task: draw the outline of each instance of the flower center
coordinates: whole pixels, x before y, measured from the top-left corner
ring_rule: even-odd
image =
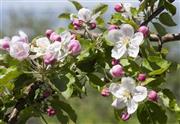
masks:
[[[131,94],[128,90],[125,90],[123,94],[123,96],[127,98],[127,99],[131,99],[132,95]]]
[[[124,37],[122,41],[123,45],[127,45],[129,43],[130,39],[129,37]]]

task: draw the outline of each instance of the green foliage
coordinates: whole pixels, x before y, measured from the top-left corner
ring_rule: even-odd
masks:
[[[167,32],[165,28],[159,23],[155,22],[153,22],[153,24],[157,32],[162,36],[166,34],[167,34]]]
[[[62,18],[66,19],[70,19],[70,13],[62,13],[57,17],[61,19]]]
[[[166,9],[167,10],[173,15],[177,14],[176,13],[176,8],[173,4],[166,0],[164,1],[164,5]]]
[[[108,5],[104,4],[100,4],[93,9],[93,13],[95,14],[99,12],[102,14],[104,14],[108,9]]]
[[[165,109],[164,111],[161,106],[156,103],[148,101],[144,103],[139,106],[137,111],[137,115],[138,119],[141,124],[166,124],[167,120],[167,117],[165,113]]]
[[[164,12],[165,13],[161,13],[159,17],[160,22],[165,25],[170,26],[176,26],[176,24],[168,13]]]
[[[82,8],[82,5],[78,2],[74,0],[69,0],[75,7],[78,11],[79,10]]]

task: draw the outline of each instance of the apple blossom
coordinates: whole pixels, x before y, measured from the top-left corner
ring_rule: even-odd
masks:
[[[90,23],[90,29],[92,30],[96,28],[96,23]]]
[[[120,28],[116,25],[110,25],[108,29],[109,31],[112,30]]]
[[[52,116],[56,115],[56,110],[54,108],[50,107],[47,109],[47,112],[48,116]]]
[[[49,38],[50,38],[50,36],[54,31],[50,29],[47,29],[45,33],[46,37]]]
[[[126,112],[123,112],[121,116],[121,119],[124,121],[126,121],[132,116]]]
[[[119,64],[119,60],[113,58],[111,62],[111,63],[113,66]]]
[[[120,58],[126,53],[130,56],[134,58],[136,58],[139,52],[139,47],[143,42],[143,38],[144,38],[142,33],[140,32],[134,33],[134,29],[131,25],[127,24],[123,24],[119,30],[118,29],[109,31],[108,36],[109,40],[114,44],[114,47],[111,52],[111,56],[116,59],[118,59]]]
[[[153,90],[151,90],[148,94],[148,100],[153,101],[157,101],[158,97],[157,92]]]
[[[114,77],[120,77],[124,75],[124,73],[123,69],[121,65],[117,64],[118,65],[114,65],[110,70],[110,74]]]
[[[81,45],[80,45],[79,41],[75,40],[71,40],[69,44],[68,45],[68,49],[72,55],[76,55],[80,53],[81,49]]]
[[[0,39],[0,48],[4,50],[7,50],[8,52],[10,45],[10,39],[8,37],[4,37],[6,38]]]
[[[51,33],[49,40],[50,39],[52,41],[61,41],[61,39],[60,35],[59,35],[55,32]]]
[[[113,101],[112,106],[118,109],[123,109],[121,108],[127,107],[127,113],[130,114],[134,113],[137,109],[138,107],[138,103],[143,101],[147,96],[147,88],[142,86],[136,86],[134,79],[130,77],[123,77],[121,80],[121,84],[113,83],[110,85],[109,89],[111,93],[112,93],[114,97],[115,95],[115,100]]]
[[[146,26],[142,26],[137,30],[142,33],[143,33],[144,37],[147,37],[149,33],[149,28]]]
[[[22,42],[13,42],[15,43],[10,43],[10,48],[9,52],[11,56],[19,60],[21,60],[25,59],[29,56],[29,52],[30,48],[28,43]]]
[[[47,49],[50,44],[50,42],[48,38],[46,37],[41,37],[43,38],[38,38],[35,42],[31,47],[31,51],[37,54],[33,55],[29,56],[33,59],[37,58],[41,56],[43,56]]]
[[[13,36],[11,40],[11,43],[17,42],[21,42],[28,43],[28,37],[23,31],[19,31],[19,36]]]
[[[108,88],[104,88],[103,90],[102,88],[101,95],[105,97],[106,97],[110,95],[110,92]]]
[[[117,3],[119,4],[116,4],[114,8],[116,12],[122,12],[123,8],[123,5],[121,3]]]
[[[48,65],[48,64],[52,64],[56,61],[55,54],[48,52],[49,53],[45,53],[43,59],[44,59],[44,63]]]
[[[146,79],[146,74],[142,73],[138,74],[137,80],[141,81],[145,81]]]
[[[86,8],[81,8],[78,12],[78,19],[83,21],[87,23],[88,22],[93,23],[91,22],[96,22],[96,18],[100,15],[100,12],[96,14],[93,15],[92,11]]]

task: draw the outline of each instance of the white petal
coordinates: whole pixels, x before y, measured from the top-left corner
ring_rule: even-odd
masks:
[[[13,36],[11,40],[11,43],[14,43],[22,40],[21,39],[19,36]]]
[[[26,43],[28,43],[28,38],[27,33],[26,35],[23,31],[19,31],[19,34],[21,38],[23,38]]]
[[[131,13],[131,10],[132,4],[128,3],[124,3],[123,6],[125,10],[126,11],[130,13]]]
[[[119,45],[121,44],[114,46],[114,47],[111,52],[111,56],[116,59],[119,59],[126,53],[127,49],[125,45]]]
[[[115,99],[112,104],[112,106],[118,109],[120,109],[124,108],[126,104],[124,102],[122,99]]]
[[[42,38],[40,38],[36,40],[36,45],[42,49],[46,49],[50,44],[50,40],[49,42],[48,38],[44,37]]]
[[[127,104],[127,110],[128,114],[132,114],[133,113],[137,110],[138,106],[138,103],[136,102],[132,99],[133,100],[129,100]]]
[[[129,77],[123,77],[121,80],[121,86],[125,88],[126,90],[130,91],[130,92],[134,90],[135,86],[135,82],[133,78]]]
[[[116,43],[120,41],[121,37],[123,36],[120,30],[112,30],[108,32],[108,40],[109,40],[116,44]]]
[[[138,46],[142,44],[144,40],[143,41],[144,38],[143,33],[139,32],[137,32],[137,34],[136,32],[130,42],[130,44],[132,44],[134,46]]]
[[[137,102],[140,102],[144,100],[147,96],[147,88],[142,86],[137,86],[134,90],[133,96],[133,100]]]
[[[129,38],[133,37],[134,33],[134,29],[131,25],[127,24],[122,24],[121,27],[121,29],[120,29],[124,37],[129,37]]]
[[[124,91],[123,87],[120,86],[120,84],[114,83],[112,83],[109,88],[109,90],[114,96],[118,98],[122,98],[123,96]]]
[[[135,58],[138,56],[139,50],[139,46],[135,46],[131,44],[130,43],[127,51],[129,56]]]
[[[91,20],[92,12],[91,10],[85,8],[81,8],[83,9],[80,9],[78,13],[78,17],[79,19],[84,21],[87,22]]]

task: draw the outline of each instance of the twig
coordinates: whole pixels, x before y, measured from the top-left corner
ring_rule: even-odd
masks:
[[[141,23],[141,27],[142,25],[146,25],[151,21],[157,16],[165,9],[164,5],[160,7],[150,15],[147,19],[146,21],[145,19],[145,21]],[[171,3],[175,1],[176,0],[167,0]]]

